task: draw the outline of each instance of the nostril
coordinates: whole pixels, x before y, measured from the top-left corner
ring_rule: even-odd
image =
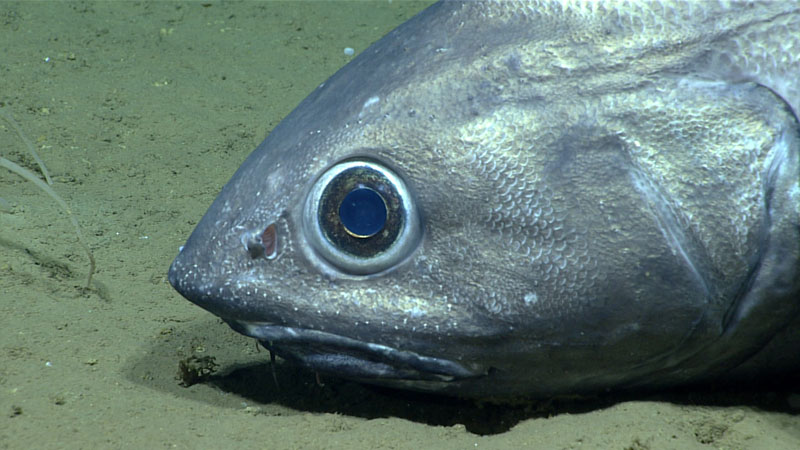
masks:
[[[270,260],[274,259],[277,255],[278,244],[277,231],[274,223],[268,226],[262,231],[249,231],[244,233],[241,237],[241,241],[247,250],[252,259],[263,258]]]
[[[277,254],[277,233],[275,224],[273,223],[266,228],[261,235],[261,240],[264,250],[264,256],[268,259],[274,259]]]

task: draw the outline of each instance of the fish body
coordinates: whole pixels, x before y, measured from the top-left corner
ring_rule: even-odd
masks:
[[[800,4],[793,2],[537,2],[438,2],[382,38],[312,92],[245,161],[204,216],[169,269],[169,280],[178,292],[285,359],[316,371],[384,385],[463,396],[559,395],[619,388],[668,386],[736,374],[783,371],[800,366],[800,142]]]

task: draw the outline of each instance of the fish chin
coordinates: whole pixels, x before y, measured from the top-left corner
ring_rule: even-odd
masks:
[[[226,321],[235,331],[259,340],[264,347],[285,359],[317,372],[370,383],[426,390],[437,390],[453,382],[485,376],[486,371],[475,367],[469,367],[451,360],[425,356],[375,343],[365,342],[339,335],[316,330],[275,325],[271,323],[234,321]]]

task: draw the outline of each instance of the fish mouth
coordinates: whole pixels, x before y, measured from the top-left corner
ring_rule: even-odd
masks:
[[[456,381],[484,376],[486,371],[475,368],[469,368],[462,364],[450,360],[420,355],[410,351],[400,350],[380,344],[365,342],[339,335],[317,330],[280,326],[268,323],[234,321],[226,321],[235,331],[259,340],[262,345],[284,359],[317,372],[379,384],[396,385],[401,384],[412,385],[416,382],[424,384],[416,387],[435,388],[439,383],[448,384]]]

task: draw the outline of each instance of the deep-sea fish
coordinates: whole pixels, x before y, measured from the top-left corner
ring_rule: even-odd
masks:
[[[800,43],[800,6],[797,2],[511,1],[435,4],[382,38],[317,88],[247,158],[202,219],[169,269],[169,280],[178,292],[283,358],[318,372],[389,386],[467,396],[555,395],[637,387],[659,387],[712,379],[738,373],[778,372],[800,366]]]

